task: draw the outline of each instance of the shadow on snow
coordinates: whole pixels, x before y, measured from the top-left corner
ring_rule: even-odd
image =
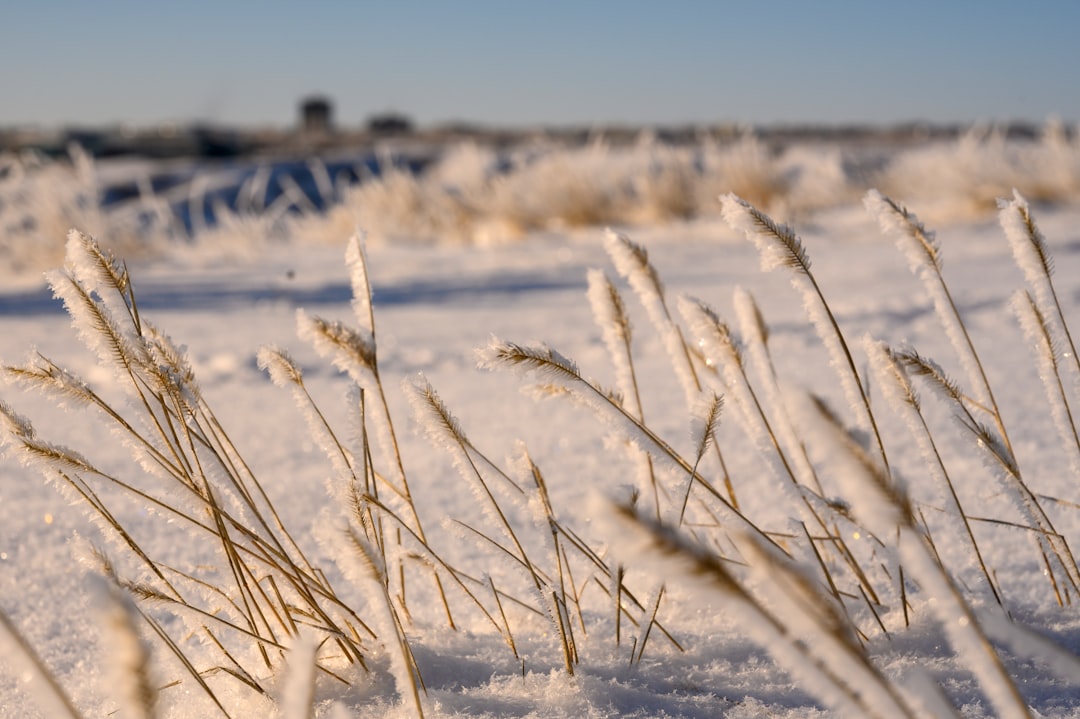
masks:
[[[236,283],[200,280],[178,284],[141,282],[136,278],[134,282],[136,300],[140,311],[197,311],[242,309],[258,304],[282,302],[301,307],[347,304],[352,298],[350,285],[345,282],[330,283],[316,287],[300,287],[277,280],[259,286],[246,286]],[[487,275],[425,279],[386,285],[374,284],[373,297],[375,306],[401,306],[419,304],[487,303],[506,300],[517,295],[571,290],[585,292],[586,284],[583,272],[568,271],[548,274],[503,272]],[[0,294],[0,317],[56,315],[63,313],[63,306],[47,287],[16,293]]]

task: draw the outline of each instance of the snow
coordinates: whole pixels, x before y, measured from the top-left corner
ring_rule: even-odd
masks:
[[[783,644],[743,601],[706,589],[682,563],[647,557],[639,536],[603,514],[642,488],[642,458],[625,444],[655,450],[628,420],[636,416],[683,457],[694,458],[702,441],[701,401],[672,351],[673,325],[641,268],[630,267],[621,236],[646,249],[670,307],[690,296],[748,329],[752,295],[768,327],[768,348],[779,377],[770,379],[755,338],[749,370],[768,413],[778,412],[779,394],[794,386],[818,394],[852,426],[865,423],[844,398],[860,391],[837,383],[836,347],[824,348],[785,267],[762,273],[759,252],[743,231],[717,214],[616,228],[570,227],[532,231],[514,243],[474,244],[368,240],[366,280],[356,274],[361,250],[348,227],[321,242],[271,241],[248,253],[196,243],[128,260],[139,312],[185,349],[202,391],[304,550],[380,627],[370,672],[343,670],[352,687],[318,676],[314,690],[318,716],[415,716],[406,664],[374,578],[349,580],[365,567],[339,569],[332,557],[335,533],[347,531],[341,491],[326,488],[348,465],[325,458],[326,436],[308,431],[320,420],[300,410],[277,348],[291,359],[333,430],[354,447],[358,432],[350,381],[318,347],[296,336],[316,334],[315,317],[357,328],[356,347],[377,346],[378,368],[418,511],[441,559],[517,597],[535,590],[522,565],[472,530],[511,546],[482,494],[465,487],[454,457],[414,419],[408,389],[431,385],[473,447],[529,489],[523,496],[503,481],[489,485],[539,570],[558,581],[550,531],[521,457],[521,443],[544,476],[555,516],[585,540],[624,563],[629,583],[648,606],[662,579],[668,582],[658,618],[685,652],[654,628],[640,662],[634,653],[645,629],[622,623],[619,643],[611,611],[593,610],[583,631],[572,614],[579,663],[567,674],[552,612],[532,618],[507,601],[518,656],[457,589],[449,589],[458,629],[449,629],[432,582],[419,570],[409,581],[411,619],[402,624],[428,692],[422,698],[425,716],[598,717],[824,717],[847,700],[812,682],[822,667],[783,670],[799,647]],[[799,215],[790,224],[864,377],[894,471],[931,528],[935,549],[995,641],[1007,670],[1036,717],[1080,717],[1080,623],[1075,604],[1059,608],[1030,533],[1004,523],[973,522],[973,531],[1003,593],[1012,624],[996,608],[937,469],[924,469],[925,439],[909,434],[910,419],[893,415],[862,348],[913,347],[955,375],[963,368],[920,280],[857,197]],[[117,553],[85,511],[11,456],[0,463],[0,609],[84,716],[103,716],[121,706],[111,666],[119,660],[91,571],[74,559],[84,539]],[[982,358],[1025,480],[1044,505],[1057,530],[1074,546],[1080,539],[1074,457],[1058,449],[1062,415],[1047,408],[1040,371],[1009,307],[1029,268],[1015,266],[1012,245],[992,211],[971,215],[965,206],[962,219],[935,227],[943,278]],[[894,582],[875,622],[859,599],[850,603],[874,666],[914,704],[933,716],[943,703],[920,688],[932,679],[964,717],[987,717],[1008,700],[979,686],[992,670],[974,667],[947,644],[960,630],[942,631],[940,598],[908,584],[906,611]],[[0,360],[17,365],[38,351],[114,398],[115,377],[79,340],[62,308],[39,279],[7,270],[11,280],[0,294]],[[749,426],[754,401],[738,389],[722,409],[716,432],[742,513],[775,538],[803,532],[788,477],[762,450],[764,425]],[[582,403],[522,391],[540,378],[478,368],[478,350],[500,342],[545,351],[595,385],[627,393],[629,368],[611,357],[620,345],[605,277],[614,277],[630,320],[640,402],[620,416],[594,398]],[[0,399],[32,420],[40,439],[70,447],[111,472],[133,473],[127,448],[98,418],[6,383]],[[929,393],[921,404],[968,515],[1019,523],[1013,500],[992,477],[949,409]],[[1066,322],[1080,309],[1080,208],[1061,202],[1030,206],[1054,263],[1054,283]],[[282,704],[216,676],[221,699],[240,715],[302,716],[312,644],[299,642],[293,665],[274,678]],[[50,716],[50,700],[19,644],[0,627],[0,715]],[[117,511],[154,552],[181,566],[220,559],[145,507],[117,500]],[[779,588],[794,580],[768,573],[747,579],[771,608],[784,610],[810,642],[824,620],[812,611],[799,617]],[[211,713],[191,680],[158,691],[160,715],[186,719]],[[895,569],[896,547],[880,550],[855,525],[836,520],[861,563]],[[657,461],[651,471],[675,506],[674,523],[689,476],[674,463]],[[824,498],[847,502],[860,478],[820,475]],[[155,678],[185,676],[151,635]],[[770,416],[789,453],[802,415]],[[869,521],[897,522],[894,504],[872,495]],[[371,282],[375,328],[367,327],[365,303],[353,304],[353,289]],[[840,643],[817,646],[825,666],[848,667]],[[919,544],[903,544],[927,576],[933,569]],[[186,626],[152,610],[184,642]],[[709,547],[728,555],[743,537]],[[587,593],[610,604],[594,583]],[[717,472],[711,454],[700,471]],[[908,528],[903,543],[922,541]]]

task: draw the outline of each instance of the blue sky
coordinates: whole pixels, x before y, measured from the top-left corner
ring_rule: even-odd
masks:
[[[5,2],[0,23],[0,126],[128,123],[147,125],[163,121],[286,126],[295,122],[297,100],[315,91],[333,98],[339,125],[361,125],[372,113],[404,112],[422,125],[461,120],[497,125],[554,125],[719,123],[988,122],[1056,117],[1080,122],[1080,3],[1075,0],[1007,2],[784,0],[621,2],[394,0],[374,2],[188,0],[184,2],[50,0]]]

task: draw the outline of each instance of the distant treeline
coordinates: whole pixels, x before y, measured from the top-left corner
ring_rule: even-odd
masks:
[[[166,124],[150,128],[111,127],[50,130],[0,128],[0,152],[36,151],[51,156],[65,155],[73,143],[93,157],[204,158],[246,157],[268,154],[293,155],[320,152],[371,150],[390,141],[432,145],[468,140],[498,147],[538,140],[576,146],[601,137],[612,145],[636,143],[645,135],[666,144],[685,145],[707,140],[733,140],[750,134],[775,147],[797,142],[851,142],[901,144],[956,138],[971,129],[971,125],[912,122],[890,125],[848,124],[784,124],[753,126],[735,124],[647,126],[641,125],[497,127],[465,122],[447,123],[419,129],[407,116],[378,115],[359,128],[339,128],[313,134],[302,129],[238,128],[197,124],[186,126]],[[1025,122],[1011,122],[993,126],[1007,139],[1033,139],[1039,137],[1044,125]]]

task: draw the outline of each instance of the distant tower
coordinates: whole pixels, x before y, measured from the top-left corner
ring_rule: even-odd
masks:
[[[329,99],[319,96],[313,96],[303,100],[300,107],[301,115],[301,126],[304,133],[309,135],[328,134],[332,128],[332,104]]]

